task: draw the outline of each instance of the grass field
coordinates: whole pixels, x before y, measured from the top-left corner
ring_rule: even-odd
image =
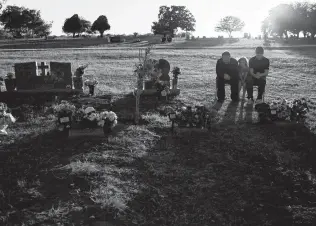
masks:
[[[307,122],[308,130],[299,126],[256,125],[256,112],[241,105],[232,105],[228,99],[218,111],[218,120],[209,133],[196,131],[170,134],[168,118],[160,115],[156,109],[142,108],[144,124],[138,126],[122,122],[107,143],[101,138],[87,137],[58,142],[53,134],[43,135],[23,143],[17,142],[7,146],[0,154],[2,168],[0,172],[0,221],[5,225],[58,225],[126,225],[315,225],[316,196],[314,190],[316,166],[313,160],[316,156],[315,151],[315,136],[308,131],[315,131],[316,120],[315,63],[316,53],[314,47],[298,50],[267,50],[266,55],[271,61],[270,76],[267,83],[266,97],[267,101],[280,97],[288,98],[307,97],[311,99],[311,110]],[[100,82],[97,95],[109,94],[118,99],[116,111],[121,114],[128,111],[133,99],[121,96],[133,90],[136,80],[132,72],[138,56],[138,49],[112,50],[71,50],[1,51],[0,56],[0,73],[4,74],[11,69],[14,63],[29,61],[62,61],[71,62],[74,69],[82,64],[90,63],[85,76],[97,78]],[[215,87],[215,64],[223,50],[219,49],[182,50],[172,49],[157,49],[152,52],[155,59],[165,58],[174,66],[181,67],[182,73],[178,83],[182,93],[171,104],[210,104],[214,101]],[[11,135],[8,139],[19,138],[19,134],[24,134],[26,125],[16,125],[9,131]],[[232,55],[237,58],[241,56],[251,57],[254,49],[231,49]],[[229,97],[229,90],[225,96]]]

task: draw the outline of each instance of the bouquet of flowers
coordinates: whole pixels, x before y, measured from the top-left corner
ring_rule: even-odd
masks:
[[[80,107],[76,113],[76,121],[79,122],[83,123],[85,127],[95,127],[98,125],[99,119],[99,115],[96,110],[93,107],[83,106],[81,108]]]
[[[109,128],[110,129],[114,128],[117,124],[118,123],[117,121],[118,117],[117,116],[114,112],[110,111],[109,112],[107,111],[103,111],[105,112],[101,112],[100,115],[98,125],[102,127],[106,127],[105,126]]]
[[[278,99],[271,102],[273,103],[270,104],[271,118],[273,120],[290,120],[291,115],[291,111],[290,102],[285,99]]]
[[[178,67],[174,67],[172,71],[173,75],[173,76],[174,79],[178,79],[178,77],[181,73],[180,68]]]
[[[85,81],[84,84],[84,85],[89,87],[89,94],[93,96],[94,94],[94,88],[98,83],[98,81],[94,80],[96,79],[90,80],[89,79]]]
[[[152,48],[152,46],[149,46],[149,47],[145,49],[145,54],[143,54],[143,52],[140,48],[139,53],[139,63],[135,65],[134,75],[135,74],[136,74],[138,81],[137,87],[140,89],[143,87],[143,81],[147,76],[149,79],[155,69],[157,62],[158,61],[149,58],[150,53]]]
[[[76,109],[76,107],[72,104],[67,101],[63,100],[62,100],[60,104],[53,106],[54,114],[55,112],[58,116],[65,115],[73,115],[75,113]]]
[[[7,105],[4,103],[0,102],[0,135],[6,135],[8,134],[6,130],[8,127],[8,125],[10,122],[15,124],[16,120],[11,113],[7,113],[6,111],[8,110]]]
[[[306,116],[309,110],[308,103],[307,105],[307,100],[304,98],[300,98],[302,99],[297,99],[293,100],[292,105],[292,111],[291,120],[294,121],[302,121],[306,119]]]
[[[98,81],[94,79],[91,80],[87,79],[86,81],[85,79],[84,85],[87,86],[96,86],[98,83]]]
[[[157,92],[162,96],[166,96],[170,94],[170,89],[169,84],[170,83],[166,82],[163,81],[157,80],[156,85]]]
[[[309,110],[306,99],[304,98],[300,98],[302,99],[294,99],[293,101],[289,101],[285,99],[280,99],[273,101],[270,105],[271,119],[274,120],[283,120],[294,121],[298,122],[299,121],[303,121],[306,117],[306,115]]]
[[[175,112],[175,118],[173,119],[176,124],[176,126],[185,127],[195,127],[200,128],[209,127],[210,125],[211,115],[209,111],[204,107],[206,106],[195,106],[194,110],[191,106],[190,106],[186,106],[188,107],[183,107]]]

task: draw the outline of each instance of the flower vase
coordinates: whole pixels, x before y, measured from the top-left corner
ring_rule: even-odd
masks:
[[[15,90],[16,86],[16,79],[5,79],[5,83],[6,89],[8,92],[11,92]]]
[[[106,119],[104,120],[103,131],[105,136],[109,135],[112,131],[113,122],[109,121],[111,120]]]
[[[172,89],[177,89],[178,79],[177,77],[174,77],[172,81]]]
[[[75,77],[73,78],[74,84],[74,88],[80,90],[82,93],[83,91],[83,82],[82,77]]]
[[[92,96],[94,96],[94,90],[95,86],[94,85],[90,85],[88,86],[89,88],[89,94]]]

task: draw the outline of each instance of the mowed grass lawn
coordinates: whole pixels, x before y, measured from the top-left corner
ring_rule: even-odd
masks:
[[[227,100],[219,111],[219,121],[209,133],[195,131],[170,135],[168,119],[153,111],[143,116],[147,124],[138,126],[123,124],[107,143],[103,139],[91,137],[58,142],[52,135],[41,136],[30,142],[10,146],[1,154],[0,219],[4,225],[22,224],[27,225],[103,225],[315,225],[316,194],[312,191],[315,181],[314,157],[315,143],[312,135],[300,127],[291,127],[261,126],[247,123],[256,121],[256,113],[240,105],[234,108],[229,103],[229,89],[227,89]],[[99,80],[97,95],[106,93],[114,95],[126,94],[132,91],[136,82],[132,67],[138,62],[138,50],[61,50],[5,51],[0,53],[0,74],[5,75],[16,62],[43,61],[72,62],[73,72],[79,65],[90,63],[85,77],[94,77]],[[288,98],[308,97],[312,100],[310,113],[307,121],[311,130],[315,130],[315,108],[316,100],[315,87],[316,53],[310,48],[301,51],[267,50],[266,55],[270,60],[271,64],[266,93],[267,101],[280,97]],[[194,104],[211,104],[215,96],[215,64],[224,49],[170,50],[153,50],[153,59],[165,58],[171,63],[171,67],[178,66],[182,72],[179,82],[181,94],[173,103]],[[243,56],[252,57],[254,49],[232,49],[231,54],[237,58]],[[20,126],[16,124],[13,132],[19,135]]]
[[[18,62],[39,61],[37,62],[46,61],[72,62],[73,71],[81,65],[89,63],[89,67],[86,71],[86,78],[94,77],[100,82],[97,93],[125,94],[132,91],[137,80],[133,74],[134,66],[138,61],[138,49],[122,50],[109,49],[107,50],[45,50],[23,51],[7,51],[1,52],[0,67],[0,74],[5,75],[9,70],[13,71],[13,65]],[[303,97],[307,97],[314,101],[316,97],[315,90],[316,81],[315,76],[316,65],[315,61],[316,53],[314,52],[315,48],[311,47],[300,51],[280,50],[266,50],[266,55],[270,60],[271,65],[270,70],[270,74],[267,82],[266,95],[267,101],[280,97],[288,99]],[[182,72],[179,83],[181,95],[177,98],[185,104],[208,104],[212,102],[215,96],[215,80],[216,76],[215,69],[216,62],[224,50],[222,49],[204,49],[182,50],[167,49],[163,50],[153,50],[152,57],[156,59],[164,58],[168,60],[173,68],[177,66],[181,68]],[[232,56],[237,58],[243,56],[250,58],[254,54],[252,49],[231,49]],[[315,113],[312,112],[309,118],[310,124],[315,124]],[[229,88],[227,88],[227,98],[229,98]],[[222,109],[225,110],[226,103]]]

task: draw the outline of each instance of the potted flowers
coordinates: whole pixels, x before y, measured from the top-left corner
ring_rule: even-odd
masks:
[[[16,86],[16,79],[14,78],[14,74],[10,72],[11,73],[8,73],[4,80],[5,82],[6,90],[9,92],[11,92],[15,90]]]
[[[103,128],[104,135],[107,136],[117,124],[117,116],[114,112],[110,111],[111,112],[105,111],[100,113],[100,120],[97,124]]]
[[[71,127],[72,119],[73,114],[75,113],[76,107],[72,104],[67,101],[63,100],[62,100],[60,104],[54,106],[53,109],[58,119],[58,125],[59,123],[58,129],[61,133],[62,132],[63,137],[68,137],[69,135],[69,131]]]
[[[98,126],[99,116],[99,115],[95,109],[96,108],[94,108],[90,106],[83,106],[76,112],[77,120],[81,125],[84,128],[95,128]]]
[[[94,94],[95,87],[98,83],[98,80],[97,82],[94,78],[93,80],[86,80],[84,84],[89,87],[89,93],[92,97]]]
[[[181,72],[179,67],[175,67],[172,72],[173,73],[172,88],[173,89],[177,89],[178,80],[178,76],[182,73]]]
[[[158,79],[156,82],[156,86],[158,98],[160,101],[161,97],[166,97],[167,99],[167,97],[170,93],[170,89],[169,84],[168,82],[162,81]]]

